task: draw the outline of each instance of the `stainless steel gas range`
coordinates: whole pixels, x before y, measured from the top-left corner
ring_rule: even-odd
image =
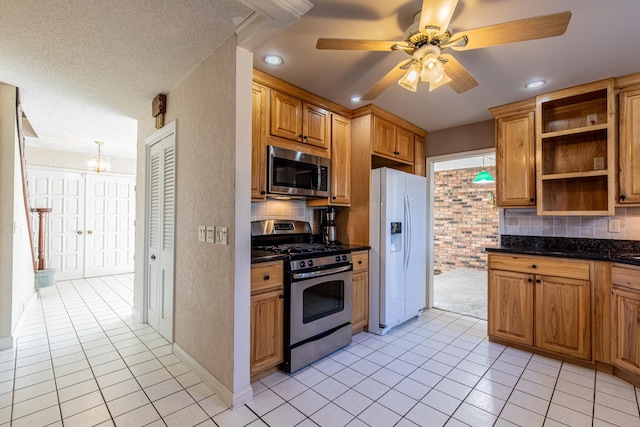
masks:
[[[285,360],[281,368],[287,372],[294,372],[351,342],[352,295],[352,273],[351,250],[338,245],[327,245],[320,243],[313,243],[311,228],[307,222],[286,220],[267,220],[252,222],[252,250],[257,253],[279,255],[285,258],[285,279],[284,347]]]

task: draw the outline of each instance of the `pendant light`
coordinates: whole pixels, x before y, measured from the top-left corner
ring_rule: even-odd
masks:
[[[101,156],[101,146],[105,143],[102,141],[94,141],[94,143],[98,145],[98,157],[90,157],[88,163],[89,170],[93,171],[97,173],[104,172],[108,172],[110,169],[110,164],[109,159]]]
[[[495,183],[495,179],[494,178],[490,173],[485,170],[485,166],[484,161],[485,156],[482,156],[482,160],[483,164],[482,169],[477,175],[473,181],[473,184],[486,184]]]

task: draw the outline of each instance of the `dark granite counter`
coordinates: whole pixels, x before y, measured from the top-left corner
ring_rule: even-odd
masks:
[[[502,235],[499,247],[485,247],[486,252],[509,253],[569,258],[618,262],[633,265],[640,266],[640,256],[636,259],[631,256],[640,254],[640,241],[599,239],[572,238]]]

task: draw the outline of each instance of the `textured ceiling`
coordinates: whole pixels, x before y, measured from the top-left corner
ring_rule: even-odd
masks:
[[[151,102],[155,95],[168,92],[233,34],[236,26],[253,11],[235,0],[207,0],[195,1],[173,0],[113,0],[107,1],[85,0],[57,1],[21,0],[0,2],[0,81],[20,88],[21,101],[30,122],[40,138],[36,140],[27,139],[28,145],[92,153],[96,150],[92,140],[105,140],[103,154],[116,157],[135,158],[136,136],[136,120],[151,107]]]
[[[487,108],[532,97],[538,94],[605,78],[640,72],[639,48],[640,32],[640,0],[542,0],[459,0],[450,25],[453,32],[536,16],[570,10],[573,14],[566,33],[558,37],[452,53],[479,82],[479,86],[459,95],[446,85],[430,93],[425,84],[420,85],[417,92],[410,92],[394,84],[373,102],[431,132],[492,118]],[[362,94],[399,62],[409,58],[404,52],[372,52],[315,50],[318,37],[390,40],[403,40],[403,33],[421,7],[422,0],[315,0],[313,9],[285,31],[267,41],[254,55],[254,67],[350,108],[365,105],[350,102],[352,96]],[[267,53],[277,53],[284,58],[283,64],[278,69],[261,61]],[[536,91],[524,89],[524,84],[535,79],[544,79],[549,83]]]

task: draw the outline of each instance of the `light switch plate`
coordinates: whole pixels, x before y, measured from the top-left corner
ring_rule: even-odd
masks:
[[[209,243],[214,243],[214,226],[206,226],[206,242]]]
[[[201,242],[206,242],[206,227],[202,225],[201,224],[198,228],[198,241]]]
[[[608,222],[608,231],[611,233],[619,233],[620,231],[620,219],[614,218],[610,218]]]
[[[598,123],[598,117],[597,113],[595,113],[587,115],[587,124],[585,125],[590,126],[597,125]]]
[[[604,170],[605,168],[605,162],[604,157],[595,157],[594,160],[594,170]]]
[[[227,239],[228,227],[215,227],[215,243],[218,244],[222,245],[226,245],[228,244]]]

